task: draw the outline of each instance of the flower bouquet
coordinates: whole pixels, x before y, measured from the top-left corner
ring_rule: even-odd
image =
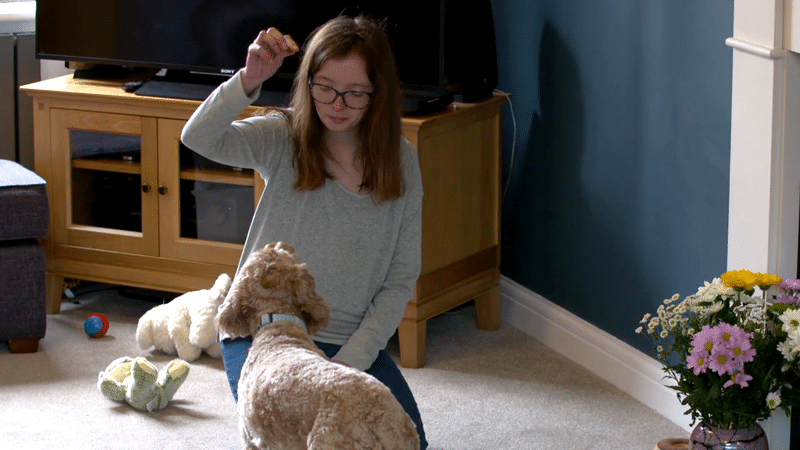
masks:
[[[667,378],[672,378],[681,404],[688,405],[693,424],[699,418],[706,424],[722,429],[753,429],[758,421],[766,419],[779,407],[789,413],[790,408],[800,406],[800,323],[800,280],[741,270],[728,272],[699,288],[697,292],[681,301],[678,294],[664,301],[655,315],[646,314],[636,332],[646,334],[653,343]]]

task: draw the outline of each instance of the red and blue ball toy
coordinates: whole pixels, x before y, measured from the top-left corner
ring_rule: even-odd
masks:
[[[109,322],[106,316],[100,313],[97,313],[90,315],[84,324],[84,330],[89,337],[96,338],[103,337],[107,332],[109,328]]]

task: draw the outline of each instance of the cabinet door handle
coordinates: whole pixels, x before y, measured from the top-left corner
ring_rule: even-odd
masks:
[[[143,184],[141,188],[143,193],[148,193],[151,191],[151,187],[149,184],[145,183],[146,184]]]
[[[164,195],[166,195],[168,191],[168,189],[166,186],[162,185],[160,185],[158,189],[159,194]]]

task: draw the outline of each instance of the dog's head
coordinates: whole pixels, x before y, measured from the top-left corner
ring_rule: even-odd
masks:
[[[263,249],[251,253],[234,280],[228,295],[217,316],[217,323],[221,331],[233,337],[242,337],[252,335],[257,331],[263,314],[272,313],[286,313],[295,315],[305,322],[309,334],[313,334],[327,327],[330,311],[330,307],[323,297],[316,292],[314,279],[305,265],[300,263],[292,247],[282,242],[267,244]]]

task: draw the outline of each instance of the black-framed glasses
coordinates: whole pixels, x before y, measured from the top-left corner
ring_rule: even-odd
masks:
[[[332,104],[338,97],[342,97],[345,106],[349,108],[359,110],[364,109],[368,106],[371,99],[374,95],[375,91],[370,92],[357,90],[353,90],[341,92],[330,86],[316,83],[312,80],[309,80],[311,95],[314,100],[323,104]]]

